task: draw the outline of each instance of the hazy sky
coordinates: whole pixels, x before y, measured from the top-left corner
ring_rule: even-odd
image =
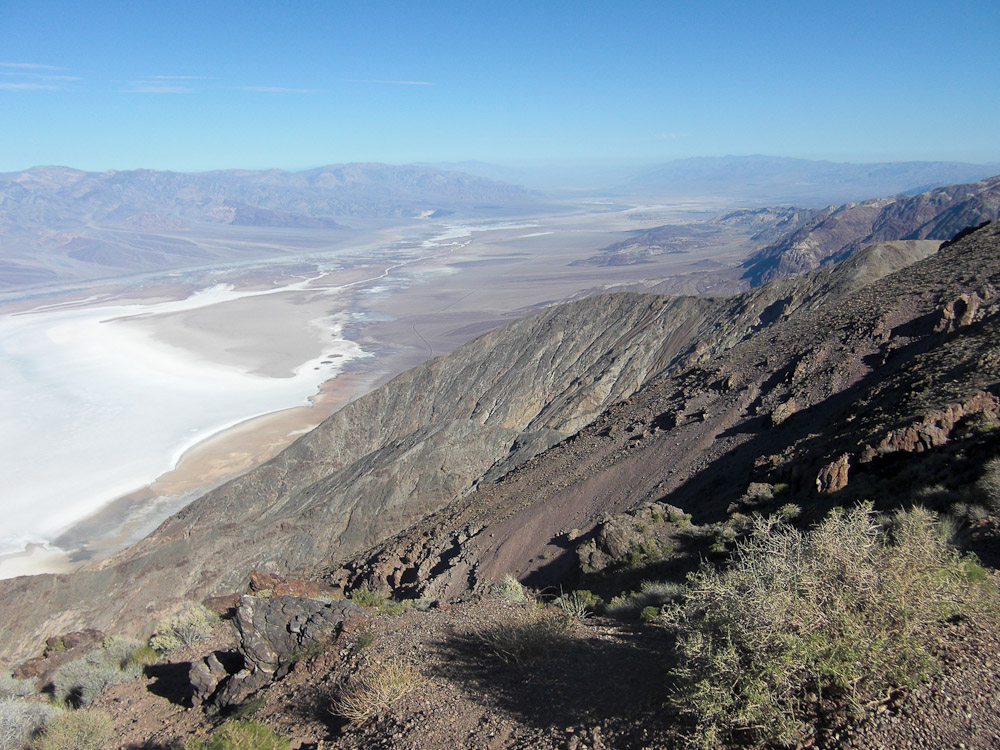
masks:
[[[406,162],[476,159],[501,163],[545,159],[621,159],[653,161],[689,156],[757,153],[852,161],[915,159],[1000,161],[1000,57],[996,45],[1000,13],[998,0],[878,2],[682,2],[425,1],[273,2],[206,0],[192,2],[0,0],[0,172],[53,163],[93,170],[122,169],[302,168],[346,161]]]

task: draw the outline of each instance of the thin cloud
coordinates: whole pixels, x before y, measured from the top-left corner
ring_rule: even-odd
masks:
[[[187,75],[153,75],[149,76],[146,76],[144,80],[206,80],[207,76]]]
[[[318,93],[325,93],[325,90],[315,89],[292,88],[265,86],[242,86],[238,88],[243,91],[253,92],[272,93],[282,94],[289,93],[309,94]]]
[[[63,68],[56,66],[32,63],[13,62],[0,62],[0,67],[16,68],[30,70],[59,70]]]
[[[38,80],[53,81],[77,81],[82,80],[79,76],[62,75],[38,74],[25,71],[10,71],[0,70],[0,75],[12,77],[31,78]]]
[[[135,83],[125,93],[143,93],[166,94],[187,94],[195,92],[190,87],[182,86],[171,86],[140,83]]]
[[[44,71],[64,70],[55,66],[33,63],[7,62],[0,62],[0,75],[10,78],[20,79],[19,81],[0,83],[0,90],[17,91],[63,90],[62,82],[79,81],[79,77],[45,72]]]
[[[395,85],[433,86],[437,84],[433,82],[421,81],[395,80],[367,79],[347,79],[348,83],[388,84]]]
[[[18,83],[0,82],[0,90],[14,90],[18,91],[39,90],[59,90],[59,87],[51,84],[33,83]]]

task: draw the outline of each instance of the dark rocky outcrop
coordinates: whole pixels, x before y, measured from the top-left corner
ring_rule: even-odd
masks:
[[[236,705],[273,680],[283,677],[295,663],[323,652],[336,640],[348,620],[362,617],[362,609],[352,602],[344,600],[327,601],[301,596],[281,596],[265,598],[243,595],[231,621],[238,640],[238,655],[214,653],[191,664],[189,675],[195,701],[204,703],[209,702],[221,707]]]

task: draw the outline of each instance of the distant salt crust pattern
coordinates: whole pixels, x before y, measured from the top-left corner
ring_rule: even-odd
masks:
[[[342,320],[336,315],[314,321],[319,355],[299,365],[291,377],[266,377],[212,361],[198,353],[159,342],[149,334],[147,326],[130,325],[128,319],[196,309],[248,297],[302,290],[313,280],[308,280],[265,291],[238,291],[220,284],[177,301],[70,309],[50,308],[0,318],[0,513],[0,554],[23,550],[28,543],[45,543],[115,498],[145,486],[175,465],[183,453],[206,438],[252,417],[307,403],[323,382],[335,376],[348,361],[367,355],[358,345],[341,337]]]

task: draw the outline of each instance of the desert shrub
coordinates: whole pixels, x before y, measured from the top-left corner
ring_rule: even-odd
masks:
[[[986,462],[983,468],[983,474],[975,484],[975,493],[981,505],[992,513],[1000,512],[1000,456]]]
[[[100,649],[67,664],[60,668],[53,677],[54,697],[58,702],[63,702],[78,706],[88,705],[107,688],[138,676],[142,669],[136,665],[128,665],[127,656],[123,658],[124,651],[120,649],[107,650]]]
[[[349,596],[350,600],[359,606],[372,607],[377,607],[385,602],[385,597],[378,593],[368,588],[359,588],[352,591]]]
[[[883,694],[891,686],[910,686],[925,678],[935,667],[928,645],[947,616],[995,607],[995,592],[971,581],[969,562],[945,545],[932,513],[919,508],[897,515],[884,525],[867,505],[852,510],[835,512],[807,534],[774,519],[759,519],[752,535],[740,544],[731,565],[722,571],[706,566],[691,576],[685,600],[671,615],[678,630],[678,665],[673,671],[675,707],[697,720],[697,735],[706,746],[734,738],[791,744],[801,729],[799,708],[808,693],[837,696],[856,708]]]
[[[567,617],[548,613],[539,613],[524,618],[503,620],[474,630],[474,636],[487,652],[507,664],[517,667],[524,667],[546,657],[564,635],[569,625]]]
[[[149,640],[149,645],[159,653],[167,653],[194,644],[210,635],[212,628],[219,620],[218,616],[201,604],[191,603],[183,610],[172,618],[160,623]]]
[[[602,599],[588,590],[576,590],[562,595],[554,600],[555,604],[573,619],[582,620],[599,611],[603,608],[604,604]]]
[[[631,619],[642,618],[643,611],[651,607],[655,608],[657,613],[665,605],[682,597],[685,591],[685,587],[676,583],[652,581],[643,581],[638,591],[620,595],[613,598],[606,607],[606,614],[617,619]]]
[[[141,641],[125,636],[108,636],[103,642],[102,647],[106,655],[106,659],[109,663],[117,665],[119,668],[124,669],[128,667],[132,654],[144,645]]]
[[[212,732],[208,739],[196,738],[189,739],[184,745],[184,750],[287,750],[290,742],[276,734],[267,726],[259,722],[251,720],[232,720],[224,723]]]
[[[396,660],[379,664],[369,665],[352,676],[333,701],[333,712],[357,724],[361,723],[392,708],[398,701],[415,688],[419,680],[419,673],[410,665]]]
[[[0,698],[26,697],[35,693],[36,691],[34,682],[30,680],[21,680],[14,677],[9,673],[4,672],[0,674]]]
[[[15,750],[23,747],[30,737],[42,727],[51,717],[60,711],[49,703],[32,702],[6,698],[0,700],[0,750]]]
[[[502,600],[520,603],[526,603],[531,600],[521,584],[512,575],[507,575],[501,583],[494,585],[491,589],[492,595]]]
[[[126,662],[126,668],[135,667],[140,669],[158,662],[160,657],[157,651],[151,646],[147,644],[140,644],[133,649],[128,655]]]
[[[113,721],[106,713],[92,709],[81,709],[74,711],[68,711],[60,713],[51,718],[31,746],[35,750],[66,750],[70,748],[74,750],[105,750],[114,744],[115,736]]]

